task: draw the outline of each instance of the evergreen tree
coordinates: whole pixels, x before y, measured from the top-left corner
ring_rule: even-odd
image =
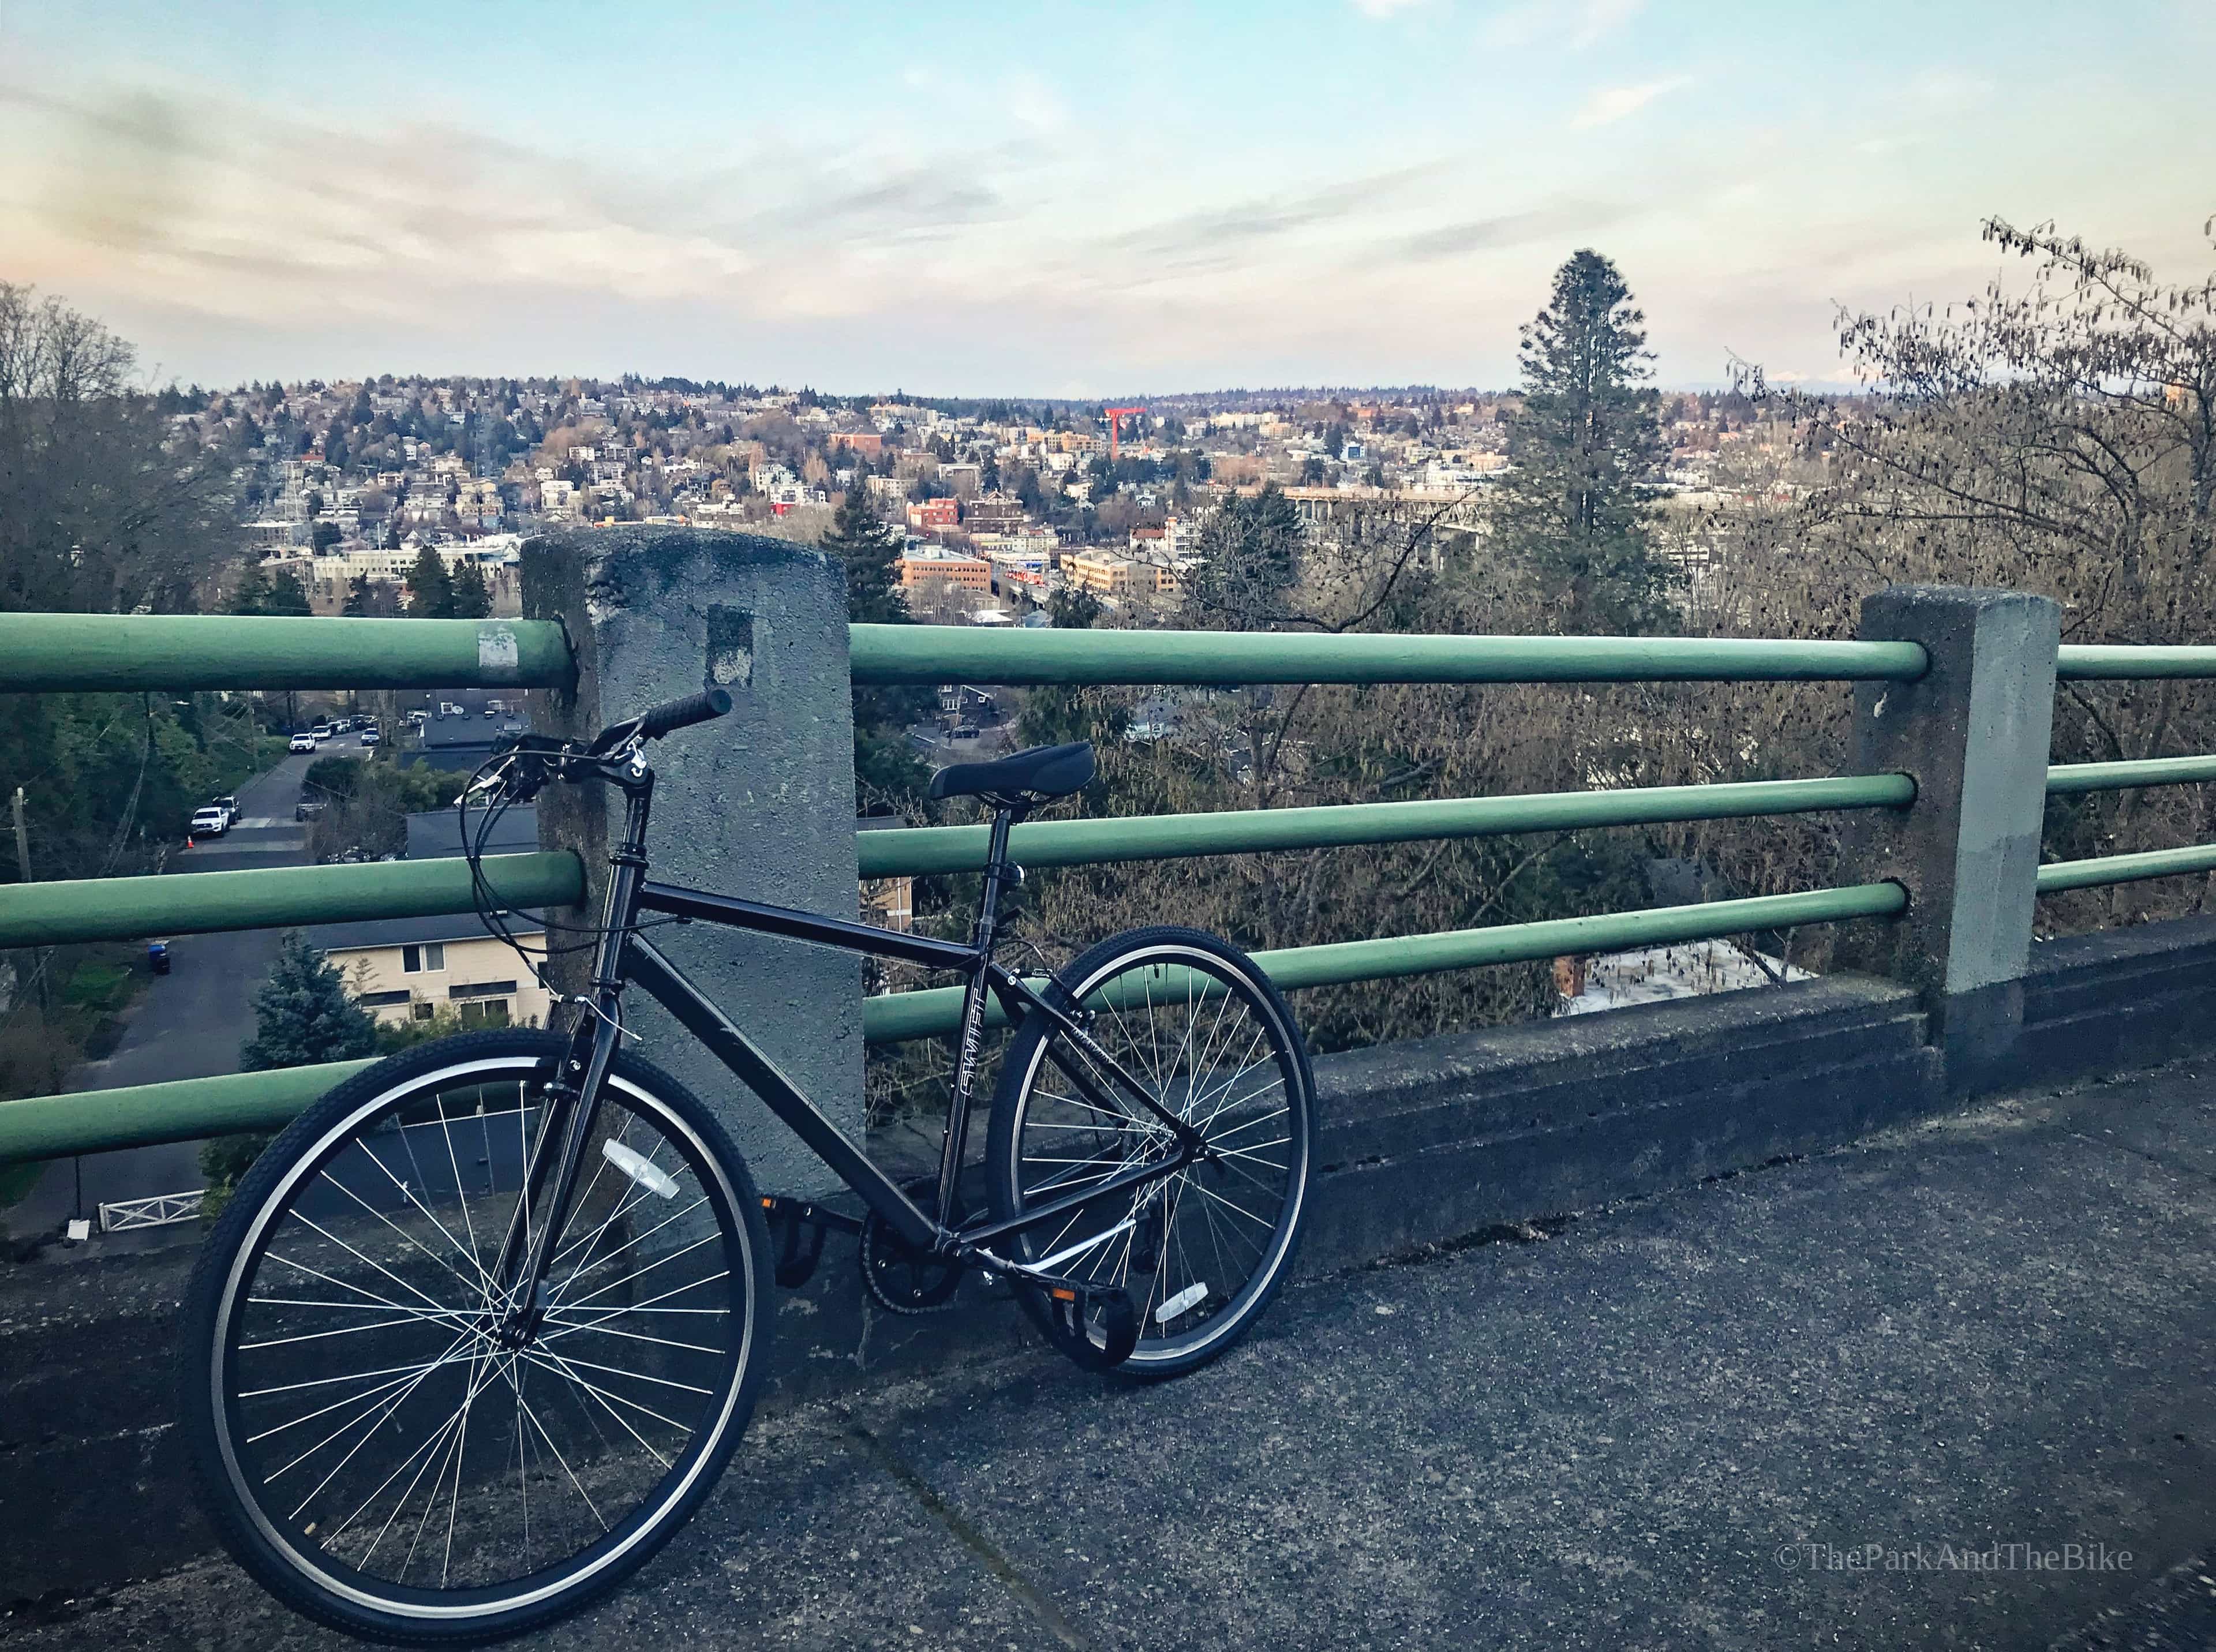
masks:
[[[1188,615],[1197,623],[1237,629],[1265,628],[1278,614],[1283,593],[1297,581],[1302,527],[1296,507],[1273,482],[1250,499],[1231,496],[1203,527],[1185,604]]]
[[[902,545],[902,537],[883,520],[871,502],[866,483],[859,480],[844,495],[829,534],[821,542],[820,550],[840,559],[846,569],[851,623],[906,623],[910,617],[901,593],[897,562]]]
[[[274,964],[255,1001],[255,1032],[240,1047],[241,1069],[251,1072],[357,1059],[375,1054],[375,1019],[347,994],[341,973],[296,932],[285,936]]]
[[[225,611],[232,615],[253,616],[263,613],[269,593],[269,583],[268,576],[257,561],[249,561],[237,584],[224,605]]]
[[[853,691],[853,749],[858,813],[896,812],[928,815],[928,771],[908,748],[906,726],[929,715],[936,702],[927,687],[862,687]],[[879,517],[870,499],[866,482],[858,475],[855,485],[846,493],[830,532],[818,548],[842,561],[846,573],[850,623],[913,623],[900,588],[897,565],[902,537]]]
[[[489,615],[490,594],[482,571],[474,562],[465,562],[459,571],[452,577],[450,610],[453,617],[480,618]]]
[[[243,1071],[263,1071],[363,1059],[378,1054],[375,1019],[347,994],[340,973],[296,932],[285,936],[272,968],[255,1000],[256,1030],[241,1047],[240,1063]],[[204,1143],[199,1155],[206,1189],[202,1206],[204,1218],[212,1220],[271,1138],[268,1133],[250,1133],[219,1137]]]
[[[1524,566],[1557,606],[1567,632],[1646,632],[1668,623],[1677,574],[1651,548],[1653,507],[1636,489],[1663,457],[1658,394],[1639,383],[1650,376],[1642,315],[1614,263],[1591,250],[1579,250],[1557,271],[1548,305],[1523,331],[1524,408],[1509,424],[1509,452],[1515,469],[1500,490],[1493,517],[1494,550]]]
[[[268,592],[260,611],[268,615],[310,616],[313,611],[308,597],[297,575],[289,571],[280,571],[270,578]]]
[[[436,549],[427,544],[421,548],[406,581],[409,591],[409,615],[416,617],[449,617],[454,615],[455,594],[452,580]]]

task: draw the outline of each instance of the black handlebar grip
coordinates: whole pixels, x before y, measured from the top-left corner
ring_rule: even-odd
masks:
[[[717,686],[695,695],[651,708],[637,720],[641,735],[649,740],[659,739],[678,729],[718,718],[729,711],[732,702],[728,691]]]

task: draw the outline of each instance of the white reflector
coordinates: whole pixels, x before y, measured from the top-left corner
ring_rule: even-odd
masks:
[[[666,1200],[674,1198],[678,1191],[677,1182],[665,1172],[648,1162],[645,1158],[611,1138],[604,1143],[602,1151],[604,1158],[635,1182]]]

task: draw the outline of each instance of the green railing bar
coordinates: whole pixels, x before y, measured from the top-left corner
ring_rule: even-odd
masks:
[[[2216,844],[2194,846],[2046,863],[2037,869],[2037,894],[2044,895],[2071,890],[2175,875],[2216,871]]]
[[[453,914],[474,910],[467,860],[454,857],[433,860],[276,868],[0,886],[0,949],[385,918]],[[583,867],[574,854],[563,851],[485,857],[482,863],[488,881],[508,907],[571,906],[584,898]]]
[[[198,1139],[239,1131],[280,1129],[329,1090],[373,1063],[361,1060],[0,1102],[0,1164],[51,1158],[73,1153]]]
[[[2216,781],[2216,756],[2186,757],[2052,765],[2047,771],[2047,791],[2052,795],[2160,785]]]
[[[1624,637],[1333,634],[970,628],[943,626],[857,624],[850,628],[851,671],[855,683],[1111,684],[1495,683],[1562,681],[1913,679],[1929,669],[1926,652],[1915,642]]]
[[[1900,884],[1887,881],[1816,891],[1470,930],[1263,951],[1253,955],[1278,986],[1291,990],[1708,938],[1797,924],[1893,915],[1905,909],[1908,894]],[[953,1032],[958,1023],[961,988],[949,987],[873,996],[864,1002],[864,1029],[869,1042],[889,1043]],[[987,1017],[997,1025],[1002,1019],[995,1004]]]
[[[1908,898],[1899,884],[1883,882],[1835,889],[1415,937],[1396,937],[1262,952],[1256,959],[1283,988],[1307,987],[1696,939],[1794,924],[1896,914]],[[0,1164],[281,1126],[334,1086],[371,1064],[350,1062],[0,1102]],[[872,1043],[899,1041],[954,1030],[958,1012],[959,988],[872,997],[865,1003],[865,1034]]]
[[[2101,680],[2216,678],[2216,647],[2158,645],[2061,645],[2057,654],[2057,677],[2065,680]]]
[[[1030,868],[1508,834],[1536,831],[1754,816],[1832,809],[1907,807],[1915,801],[1916,783],[1905,774],[1791,780],[1026,823],[1012,830],[1011,852]],[[988,826],[867,830],[856,837],[860,871],[865,877],[957,873],[980,869],[987,863]]]
[[[357,688],[366,689],[563,685],[572,678],[571,654],[562,626],[548,621],[324,617],[0,613],[0,691]]]

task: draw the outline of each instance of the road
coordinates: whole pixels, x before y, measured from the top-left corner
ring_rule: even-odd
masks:
[[[1823,1154],[1551,1224],[1543,1241],[1477,1243],[1309,1282],[1288,1293],[1249,1343],[1183,1382],[1142,1387],[1079,1373],[1044,1354],[988,1360],[762,1419],[699,1520],[628,1588],[527,1644],[569,1649],[631,1646],[957,1649],[1778,1648],[2183,1649],[2216,1644],[2216,1450],[2207,1363],[2216,1276],[2216,1104],[2193,1063],[2058,1094],[2025,1094]],[[214,1558],[89,1600],[21,1608],[10,1643],[28,1649],[338,1648],[262,1594],[226,1562]]]
[[[251,999],[265,976],[279,941],[274,930],[185,936],[173,941],[173,973],[151,980],[113,1054],[76,1069],[65,1088],[74,1092],[236,1072],[240,1046],[252,1029]],[[225,835],[172,854],[168,870],[174,875],[305,863],[305,827],[292,822],[303,777],[313,758],[300,753],[239,788],[242,821]],[[197,1189],[203,1185],[195,1141],[82,1156],[83,1213],[96,1219],[100,1202]],[[77,1200],[73,1161],[54,1162],[26,1200],[6,1213],[9,1228],[19,1236],[51,1231],[72,1213]],[[350,736],[326,745],[322,754],[360,750]],[[173,1236],[182,1241],[198,1231],[182,1226]]]

